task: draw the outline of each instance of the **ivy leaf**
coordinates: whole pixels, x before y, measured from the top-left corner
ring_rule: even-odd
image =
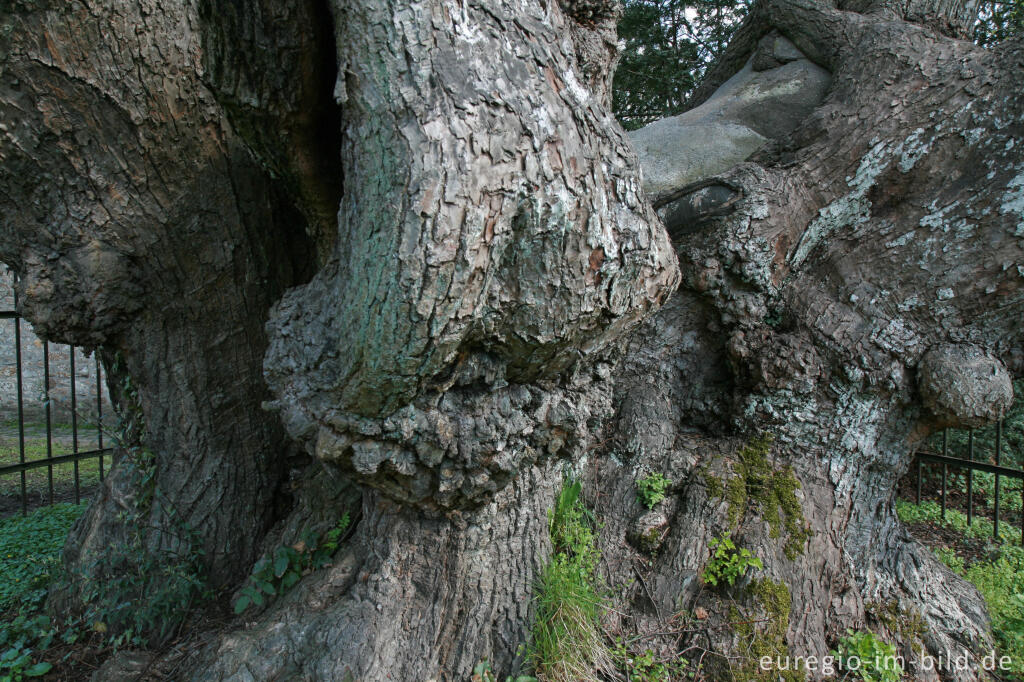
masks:
[[[278,578],[282,577],[288,569],[289,565],[289,560],[287,556],[283,554],[281,554],[276,557],[274,564],[274,575]]]
[[[241,596],[236,602],[234,606],[234,611],[235,615],[240,614],[248,608],[252,601],[249,596]]]
[[[36,677],[44,675],[52,669],[52,664],[48,662],[40,662],[24,670],[23,674],[28,677]]]

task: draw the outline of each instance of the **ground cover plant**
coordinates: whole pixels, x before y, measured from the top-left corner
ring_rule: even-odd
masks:
[[[956,509],[947,509],[945,519],[942,518],[940,505],[930,499],[918,504],[905,500],[897,500],[896,507],[901,519],[917,537],[930,546],[944,563],[975,586],[984,598],[990,614],[993,633],[999,654],[1011,657],[1012,680],[1024,680],[1024,550],[1020,543],[1020,529],[1007,524],[1000,524],[999,539],[993,539],[993,524],[989,519],[976,517],[968,527],[966,514]]]

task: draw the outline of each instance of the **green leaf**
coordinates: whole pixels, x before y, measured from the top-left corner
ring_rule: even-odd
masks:
[[[52,669],[52,664],[44,661],[36,664],[26,669],[23,674],[28,677],[36,677],[44,675]]]
[[[235,602],[234,609],[234,614],[240,614],[247,609],[250,604],[252,600],[247,596],[242,596]]]
[[[283,554],[279,554],[275,560],[274,565],[274,573],[277,578],[281,578],[289,568],[289,560],[287,556]]]

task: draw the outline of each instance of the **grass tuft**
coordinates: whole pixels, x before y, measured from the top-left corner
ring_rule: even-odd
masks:
[[[536,598],[537,612],[532,632],[531,656],[539,680],[554,682],[587,682],[601,679],[599,671],[612,669],[611,656],[601,631],[600,620],[607,603],[597,588],[596,568],[599,559],[592,516],[580,499],[580,482],[568,482],[563,487],[549,516],[549,531],[554,549],[551,560],[543,571]]]

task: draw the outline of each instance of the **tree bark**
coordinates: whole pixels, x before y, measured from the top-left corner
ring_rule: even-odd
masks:
[[[283,182],[274,181],[235,133],[209,89],[202,82],[201,35],[181,28],[201,26],[195,6],[146,2],[126,3],[16,3],[5,7],[0,107],[5,125],[0,150],[0,194],[4,216],[0,255],[21,276],[18,285],[25,314],[44,338],[101,349],[114,394],[123,396],[126,381],[138,397],[128,409],[142,411],[141,447],[153,453],[160,504],[138,511],[139,523],[168,530],[153,537],[155,545],[177,544],[183,525],[199,533],[213,586],[232,585],[254,560],[263,534],[273,520],[289,447],[279,422],[261,411],[261,401],[269,397],[262,378],[266,311],[287,287],[305,280],[313,270],[315,247],[305,232],[305,222]],[[68,557],[73,572],[90,572],[120,524],[118,514],[141,492],[115,473],[96,504],[72,534]]]
[[[1022,99],[1011,83],[1020,75],[1020,42],[987,52],[888,16],[845,13],[809,3],[763,3],[746,31],[750,36],[777,30],[833,75],[825,101],[793,132],[732,170],[678,191],[660,207],[679,250],[685,283],[669,304],[634,336],[615,384],[618,419],[612,457],[591,457],[590,486],[610,495],[603,536],[612,584],[627,582],[635,565],[643,566],[644,582],[629,590],[615,613],[628,614],[621,626],[644,634],[664,630],[664,615],[701,609],[704,619],[690,618],[690,633],[661,646],[682,648],[724,677],[756,675],[760,655],[824,655],[846,628],[869,627],[898,642],[916,679],[939,679],[922,665],[922,653],[969,652],[971,670],[943,670],[943,679],[982,679],[978,658],[990,645],[984,604],[976,592],[910,539],[894,516],[895,486],[923,437],[947,424],[970,425],[984,411],[990,421],[1006,410],[1007,367],[1020,372],[1021,272],[1020,152]],[[726,534],[764,560],[764,573],[734,590],[713,590],[701,584],[710,540]],[[666,472],[676,483],[675,493],[654,516],[640,510],[631,480],[651,471]],[[800,482],[798,516],[786,513],[788,471]],[[763,461],[749,446],[757,433],[774,434],[774,445]],[[688,427],[707,424],[715,415],[722,419],[709,433],[747,433],[744,439],[716,438]],[[661,545],[653,559],[621,542],[625,537]],[[725,214],[709,196],[709,186],[729,197]],[[764,41],[754,41],[744,59],[763,60]],[[769,624],[750,626],[743,623],[767,616]]]
[[[825,654],[845,628],[871,625],[910,653],[968,649],[974,668],[948,674],[949,679],[979,680],[978,657],[989,644],[987,617],[979,595],[910,540],[893,513],[894,487],[916,444],[940,425],[990,420],[1006,407],[1005,378],[1024,369],[1020,326],[1023,229],[1021,42],[986,51],[956,39],[969,25],[973,2],[760,2],[693,104],[715,125],[745,126],[767,139],[759,151],[647,199],[632,147],[607,111],[617,6],[600,1],[458,0],[254,3],[96,0],[66,4],[18,2],[0,11],[0,197],[4,217],[0,257],[19,273],[24,312],[44,337],[100,348],[122,411],[143,416],[145,429],[125,428],[126,453],[68,545],[68,567],[87,576],[107,545],[133,530],[120,513],[138,503],[144,482],[125,464],[141,447],[152,451],[158,503],[129,518],[158,530],[151,551],[173,547],[180,525],[198,533],[212,584],[226,589],[245,577],[254,559],[301,528],[331,523],[362,489],[361,520],[330,568],[310,575],[250,622],[224,633],[188,666],[191,679],[465,679],[483,657],[502,673],[521,670],[536,575],[550,551],[545,514],[567,469],[580,473],[599,516],[605,580],[622,589],[605,625],[701,663],[712,679],[756,679],[759,655]],[[828,71],[827,91],[785,127],[771,120],[788,64],[803,58]],[[764,570],[729,590],[703,586],[709,541],[726,533],[763,560]],[[670,496],[651,513],[639,508],[634,481],[651,471],[673,480]]]

